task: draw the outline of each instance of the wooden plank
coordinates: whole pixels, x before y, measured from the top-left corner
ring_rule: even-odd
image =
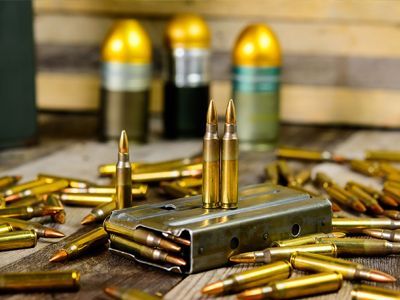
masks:
[[[169,16],[177,13],[192,12],[214,17],[256,17],[293,20],[293,21],[314,20],[339,20],[352,22],[356,21],[369,22],[397,23],[400,15],[400,9],[396,1],[388,0],[350,0],[346,1],[334,0],[299,0],[295,1],[285,0],[237,0],[233,1],[221,0],[162,1],[137,0],[133,2],[125,0],[107,0],[97,1],[95,6],[91,0],[34,0],[34,7],[37,14],[61,13],[113,15]]]
[[[212,47],[214,51],[230,52],[238,35],[245,26],[251,23],[259,22],[268,23],[276,33],[281,43],[283,53],[287,54],[352,56],[359,57],[373,57],[398,58],[400,54],[400,28],[395,24],[373,24],[330,22],[292,22],[261,18],[241,18],[237,19],[217,18],[207,18],[207,22],[211,28],[212,38]],[[54,15],[38,15],[35,19],[35,36],[37,44],[74,45],[100,45],[112,23],[113,19],[109,17],[99,16],[64,15],[58,14]],[[162,48],[163,36],[167,20],[163,18],[150,19],[142,17],[138,19],[146,30],[156,48]]]

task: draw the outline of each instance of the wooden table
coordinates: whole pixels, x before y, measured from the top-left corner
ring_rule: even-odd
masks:
[[[71,208],[67,207],[67,221],[65,225],[55,225],[56,228],[70,235],[60,241],[48,240],[41,240],[35,249],[12,251],[0,253],[0,272],[16,272],[40,270],[62,270],[75,269],[81,271],[81,290],[76,293],[38,294],[21,294],[4,296],[0,299],[109,299],[101,290],[108,285],[142,289],[150,293],[161,293],[167,299],[200,299],[199,289],[207,283],[221,278],[231,273],[247,268],[247,266],[237,266],[230,268],[223,268],[185,277],[181,275],[169,273],[158,269],[142,265],[110,253],[104,247],[76,259],[65,263],[49,263],[48,260],[60,246],[79,235],[93,228],[93,226],[79,226],[80,219],[89,212],[91,208]],[[33,178],[39,171],[85,178],[91,180],[98,180],[96,166],[101,163],[113,162],[116,158],[116,142],[101,144],[90,138],[69,136],[67,140],[58,138],[45,132],[41,144],[35,148],[0,151],[0,176],[4,174],[22,174],[27,179]],[[360,133],[353,129],[283,126],[280,141],[280,145],[297,146],[311,148],[332,150]],[[148,145],[131,147],[132,159],[154,161],[183,156],[197,152],[201,149],[201,140],[172,142],[154,141]],[[263,169],[264,165],[275,158],[272,151],[260,153],[253,152],[241,153],[240,160],[240,186],[264,181]],[[369,267],[388,272],[397,277],[400,276],[400,259],[396,256],[377,258],[358,258],[354,260],[362,263]],[[338,294],[315,297],[315,299],[349,299],[351,285],[346,282]],[[154,187],[150,196],[144,203],[162,201],[163,198]],[[400,132],[382,132],[370,131],[371,136],[389,135],[400,138]],[[400,288],[398,284],[386,284],[387,287]],[[375,140],[370,139],[371,146]],[[295,163],[294,167],[300,166]]]

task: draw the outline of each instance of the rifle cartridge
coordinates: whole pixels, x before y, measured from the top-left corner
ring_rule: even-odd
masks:
[[[347,159],[343,157],[338,155],[334,155],[334,154],[328,151],[316,151],[304,149],[294,148],[278,148],[276,151],[276,155],[278,158],[285,159],[313,161],[332,161],[340,163],[346,161]]]
[[[166,194],[175,198],[180,198],[198,195],[202,193],[201,192],[193,188],[185,187],[180,185],[175,181],[171,182],[167,181],[160,182],[160,186]]]
[[[23,177],[19,176],[2,176],[4,177],[0,177],[0,190],[2,190],[12,185],[14,185]]]
[[[311,234],[291,239],[278,241],[275,241],[270,245],[276,247],[281,247],[296,246],[310,244],[315,244],[319,238],[342,238],[346,236],[346,233],[340,232],[334,232],[330,233],[321,233]]]
[[[95,222],[100,222],[102,221],[112,213],[116,208],[116,204],[115,200],[110,202],[101,204],[92,209],[90,214],[86,216],[82,219],[81,224],[84,225],[89,224]]]
[[[109,194],[89,194],[67,193],[59,193],[58,196],[64,205],[76,206],[80,206],[95,207],[101,204],[108,203],[114,201],[115,201],[115,195]]]
[[[352,298],[350,299],[355,300],[399,300],[400,298],[400,291],[396,290],[397,291],[384,288],[373,286],[366,285],[362,284],[356,284],[358,285],[353,285],[353,289],[351,293]]]
[[[399,151],[381,150],[370,150],[365,152],[365,159],[368,160],[383,161],[387,161],[400,162],[400,153]]]
[[[35,217],[39,217],[49,215],[53,215],[62,210],[62,208],[53,206],[24,206],[20,207],[14,207],[4,208],[0,209],[0,218],[9,218],[30,219]]]
[[[2,223],[1,225],[0,223],[0,234],[6,233],[14,231],[14,229],[10,224],[6,223]],[[0,221],[1,223],[1,218]]]
[[[140,182],[144,183],[151,182],[157,182],[167,180],[173,180],[183,178],[188,178],[200,176],[202,173],[202,163],[198,163],[189,165],[179,168],[168,170],[152,171],[140,173],[132,173],[132,182]]]
[[[7,207],[13,207],[32,206],[36,206],[42,204],[44,204],[45,201],[43,196],[30,196],[16,201],[10,202],[7,203]]]
[[[400,229],[400,221],[393,220],[385,218],[332,218],[332,225],[337,231],[346,230],[344,231],[355,229],[371,228],[390,229]]]
[[[379,165],[375,163],[370,161],[360,160],[351,160],[350,164],[350,168],[354,171],[362,174],[367,176],[376,177],[384,177],[385,174],[383,173],[379,167]]]
[[[116,193],[116,191],[115,186],[90,186],[92,187],[82,188],[67,188],[62,190],[62,193],[70,193],[75,194],[73,193],[82,194],[99,194],[112,195]],[[144,184],[133,184],[132,187],[132,198],[135,199],[144,198],[147,196],[148,190],[148,185]]]
[[[294,174],[293,182],[289,185],[292,186],[302,186],[306,184],[311,178],[311,170],[309,169],[304,169],[295,175]]]
[[[33,187],[12,195],[5,197],[6,201],[15,201],[29,196],[47,194],[53,193],[63,189],[64,188],[68,186],[68,181],[66,180],[58,180],[50,183],[48,183]]]
[[[0,222],[8,223],[9,224],[14,228],[16,228],[22,230],[34,230],[36,233],[38,237],[54,238],[58,238],[66,236],[63,233],[51,228],[45,226],[40,223],[36,222],[20,220],[21,219],[10,218],[0,217]]]
[[[383,204],[390,206],[397,207],[398,205],[398,203],[393,199],[385,195],[380,191],[373,188],[354,181],[349,181],[348,184],[351,185],[356,186],[363,190],[369,194],[373,197],[378,200]]]
[[[94,186],[95,184],[89,181],[81,179],[66,177],[48,174],[43,173],[39,173],[37,176],[38,179],[43,179],[55,181],[60,180],[67,180],[68,182],[68,187],[73,188],[87,188],[91,186]]]
[[[0,251],[16,249],[28,248],[35,247],[37,242],[37,236],[34,230],[24,230],[22,231],[17,231],[4,233],[0,234]]]
[[[375,214],[382,214],[383,210],[383,208],[381,207],[376,199],[362,189],[354,185],[350,185],[348,183],[346,186],[346,190],[350,193],[357,197],[363,204]]]
[[[118,154],[118,159],[116,167],[116,197],[115,199],[117,208],[120,209],[127,208],[132,206],[132,181],[131,179],[132,175],[131,168],[129,160],[129,147],[127,135],[125,130],[123,130],[120,136]]]
[[[381,229],[365,229],[361,231],[363,233],[370,236],[375,238],[382,239],[389,241],[396,242],[400,242],[400,229],[395,230]]]

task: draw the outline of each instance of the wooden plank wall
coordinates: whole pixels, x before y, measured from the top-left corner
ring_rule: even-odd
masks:
[[[283,51],[284,61],[281,112],[282,118],[285,122],[323,124],[330,123],[400,128],[400,28],[397,24],[400,19],[400,6],[398,1],[390,0],[191,0],[184,1],[174,0],[34,0],[35,22],[35,35],[37,46],[38,73],[37,77],[38,103],[40,109],[55,110],[95,110],[98,105],[98,90],[99,46],[107,31],[115,19],[125,17],[136,17],[149,33],[154,45],[155,54],[154,67],[155,78],[152,91],[151,112],[162,111],[162,64],[161,60],[163,31],[169,18],[176,12],[191,12],[198,13],[205,17],[212,31],[213,64],[212,71],[212,97],[217,100],[221,112],[226,101],[230,96],[230,54],[235,38],[246,24],[260,22],[269,24],[279,37]]]

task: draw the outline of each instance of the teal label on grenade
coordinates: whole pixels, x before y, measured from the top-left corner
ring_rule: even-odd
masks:
[[[241,92],[275,92],[279,90],[280,77],[281,67],[241,67],[237,66],[233,68],[233,90]]]

